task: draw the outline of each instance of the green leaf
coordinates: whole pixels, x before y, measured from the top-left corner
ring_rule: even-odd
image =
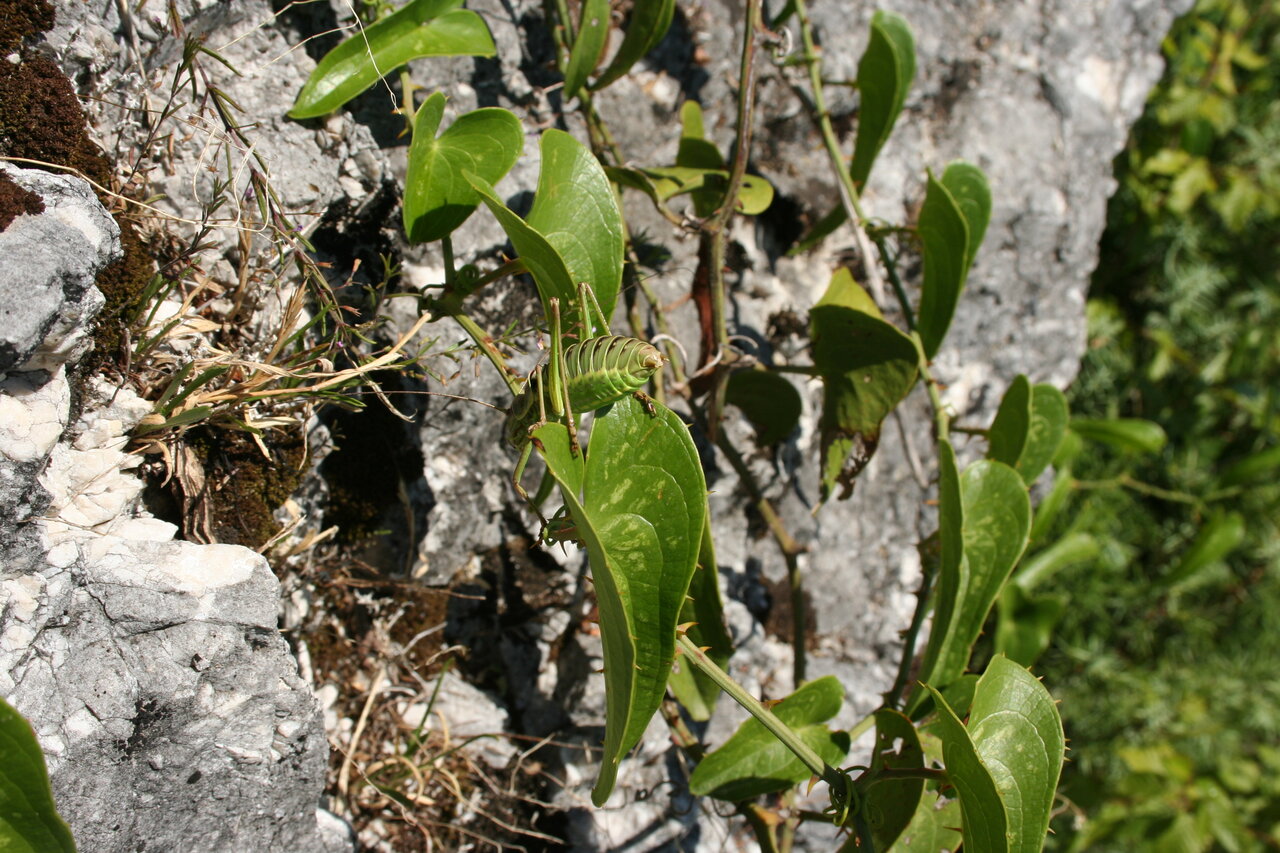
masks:
[[[1031,417],[1030,430],[1027,441],[1015,467],[1028,486],[1035,482],[1052,461],[1066,434],[1069,417],[1069,410],[1065,395],[1054,386],[1041,383],[1031,387]]]
[[[853,158],[849,170],[855,185],[860,189],[865,185],[877,155],[890,134],[903,106],[915,72],[915,50],[913,34],[905,20],[893,13],[878,10],[872,18],[869,43],[858,64],[858,87],[861,94]],[[844,205],[838,205],[818,222],[788,254],[795,255],[812,249],[848,219]]]
[[[884,319],[870,297],[855,283],[847,268],[836,271],[823,298],[811,310],[810,321],[813,359],[823,381],[823,410],[819,422],[822,459],[822,501],[828,499],[838,483],[842,488],[841,498],[848,497],[854,480],[877,448],[882,422],[914,385],[918,372],[916,348],[910,338]]]
[[[998,607],[998,618],[995,636],[995,651],[1024,666],[1031,666],[1048,647],[1053,630],[1065,609],[1066,599],[1061,596],[1032,597],[1016,584],[1008,584],[1002,591]]]
[[[923,794],[924,778],[876,779],[876,772],[883,769],[906,770],[918,770],[924,768],[924,755],[916,729],[909,719],[893,709],[882,709],[875,712],[876,740],[871,759],[872,772],[865,776],[871,780],[864,794],[864,807],[876,850],[888,850],[908,827],[917,811]]]
[[[943,850],[956,850],[960,845],[962,838],[958,828],[961,824],[960,803],[956,800],[942,798],[932,792],[925,792],[910,823],[901,835],[897,844],[893,849],[894,853],[936,853]]]
[[[727,190],[729,173],[726,169],[675,166],[653,168],[641,170],[613,167],[606,169],[607,174],[615,182],[641,190],[657,201],[664,201],[689,192],[705,202],[709,213],[714,211]],[[738,211],[747,215],[756,215],[769,208],[774,196],[773,187],[764,177],[744,174],[737,199]]]
[[[946,167],[941,182],[952,195],[968,226],[968,242],[966,246],[965,261],[966,275],[973,262],[984,237],[989,222],[992,203],[990,189],[985,175],[981,169],[963,161],[954,161]]]
[[[697,562],[706,518],[706,489],[698,455],[684,422],[666,408],[656,404],[656,416],[631,397],[627,397],[595,416],[587,461],[570,453],[566,428],[560,423],[547,424],[536,433],[550,472],[557,482],[589,555],[599,608],[604,657],[607,714],[603,762],[592,800],[602,806],[613,789],[621,757],[637,743],[664,696],[675,653],[675,631]]]
[[[1161,582],[1165,588],[1188,582],[1205,569],[1219,562],[1243,544],[1246,534],[1244,517],[1235,511],[1212,517],[1202,528],[1196,538],[1177,564]]]
[[[681,108],[682,132],[677,153],[676,166],[706,172],[721,172],[728,175],[728,165],[717,147],[705,138],[703,115],[699,103],[690,100],[684,102]],[[723,197],[725,186],[717,190],[703,185],[693,190],[691,195],[696,215],[704,218],[713,214],[718,208]]]
[[[565,71],[564,98],[573,98],[586,82],[587,78],[600,61],[607,42],[610,19],[609,0],[584,0],[574,41]]]
[[[996,656],[979,681],[967,727],[978,757],[990,774],[1004,804],[1010,850],[1014,853],[1038,853],[1043,847],[1064,756],[1065,740],[1056,704],[1041,682],[1022,666],[1002,656]],[[966,850],[969,834],[966,826]]]
[[[945,186],[929,175],[925,199],[920,213],[917,228],[923,247],[923,281],[917,328],[927,357],[932,358],[936,353],[950,326],[967,274],[969,238],[969,227],[957,202]]]
[[[1034,482],[1048,465],[1066,433],[1068,411],[1065,396],[1053,386],[1042,384],[1031,386],[1024,376],[1019,375],[1011,384],[1004,397],[988,434],[989,444],[988,457],[1015,467],[1028,485]]]
[[[586,282],[590,285],[606,317],[611,317],[621,284],[624,245],[623,222],[614,192],[601,166],[590,150],[567,133],[549,129],[543,134],[541,146],[542,162],[537,192],[526,222],[552,244],[562,257],[574,283]],[[566,317],[562,306],[562,315],[570,329],[577,311]]]
[[[928,686],[939,716],[932,728],[942,739],[943,758],[948,778],[954,787],[960,802],[964,850],[968,853],[992,853],[1011,850],[1007,833],[1009,829],[1005,805],[991,773],[984,764],[969,733],[940,693]]]
[[[1070,429],[1084,439],[1104,444],[1123,451],[1137,453],[1157,453],[1164,447],[1167,439],[1165,432],[1158,424],[1148,420],[1132,418],[1106,419],[1094,419],[1072,418],[1070,422]]]
[[[0,697],[0,785],[0,850],[15,853],[53,853],[59,851],[75,852],[75,846],[70,830],[57,813],[53,798],[43,754],[30,724]]]
[[[675,11],[675,0],[646,0],[633,5],[627,24],[624,39],[609,65],[591,86],[595,90],[599,90],[625,75],[633,65],[658,45],[670,27]]]
[[[1275,471],[1280,468],[1280,445],[1253,454],[1231,465],[1221,476],[1221,482],[1223,486],[1234,486],[1244,484],[1266,476],[1273,476]]]
[[[989,447],[987,457],[1015,468],[1026,445],[1030,430],[1032,409],[1030,384],[1025,375],[1019,375],[1012,382],[1003,397],[987,436]]]
[[[746,720],[724,744],[704,757],[691,774],[689,784],[692,794],[736,802],[787,789],[811,777],[811,771],[757,720],[753,717]],[[826,676],[806,684],[772,708],[772,712],[830,765],[837,766],[848,753],[850,742],[847,732],[831,732],[824,723],[837,714],[843,702],[844,688],[834,676]]]
[[[436,133],[441,121],[446,100],[442,93],[435,93],[424,102],[415,116],[412,141],[409,150],[403,210],[405,231],[411,243],[433,242],[447,236],[464,222],[481,202],[481,196],[462,176],[471,172],[491,186],[505,176],[519,158],[525,138],[519,120],[509,111],[498,108],[483,108],[459,116],[439,138]]]
[[[1092,559],[1099,554],[1101,547],[1092,535],[1082,532],[1072,532],[1037,553],[1020,567],[1011,581],[1028,593],[1042,582],[1066,567]]]
[[[487,181],[470,173],[464,175],[501,224],[536,283],[545,307],[550,297],[559,297],[562,320],[566,329],[573,329],[579,321],[577,290],[579,281],[590,285],[607,318],[612,315],[621,282],[623,247],[622,218],[609,180],[591,152],[569,134],[550,129],[543,134],[541,146],[542,163],[536,196],[527,220],[521,220],[504,205]],[[607,334],[608,329],[596,329],[591,334]]]
[[[704,649],[711,660],[724,669],[733,651],[732,640],[724,623],[723,605],[718,582],[718,570],[709,523],[705,524],[698,562],[680,617],[681,624],[695,623],[687,632],[687,636],[699,647]],[[671,691],[695,721],[704,721],[709,719],[721,689],[704,673],[696,667],[683,662],[673,670],[669,680]]]
[[[964,672],[973,646],[1001,589],[1027,544],[1031,517],[1029,498],[1021,477],[1010,466],[988,459],[971,465],[958,479],[955,475],[954,453],[948,442],[940,442],[939,520],[942,550],[934,621],[919,680],[943,689]],[[908,706],[909,712],[918,709],[924,695],[917,690]]]
[[[915,72],[915,50],[913,33],[904,19],[890,12],[877,11],[872,19],[869,42],[858,64],[858,86],[861,97],[853,158],[849,170],[856,186],[861,187],[865,184],[877,155],[890,134],[902,109]]]
[[[762,447],[770,446],[784,439],[798,427],[802,406],[801,396],[793,384],[782,375],[761,370],[744,370],[730,375],[725,400],[741,409],[756,430],[756,442]]]
[[[463,0],[413,0],[406,6],[348,38],[323,57],[304,85],[288,115],[295,119],[313,118],[331,113],[410,60],[423,57],[464,55],[495,56],[494,42],[483,19],[474,12],[458,8]]]

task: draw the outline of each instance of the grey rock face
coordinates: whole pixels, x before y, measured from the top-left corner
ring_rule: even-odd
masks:
[[[103,297],[93,284],[99,270],[120,256],[119,229],[86,182],[78,178],[0,163],[0,168],[14,183],[40,196],[46,208],[42,214],[18,216],[0,235],[0,370],[50,370],[77,355],[87,337],[87,324],[103,305]]]
[[[936,370],[961,421],[984,425],[1013,375],[1066,384],[1084,348],[1084,299],[1112,183],[1110,165],[1159,70],[1158,39],[1190,0],[951,0],[895,0],[882,5],[902,14],[916,31],[919,71],[904,113],[877,164],[863,200],[872,216],[908,223],[923,195],[924,173],[960,156],[986,169],[996,201],[992,221]],[[749,460],[793,534],[811,550],[801,559],[818,632],[809,674],[837,673],[848,690],[847,725],[873,706],[889,684],[919,573],[914,547],[936,524],[910,462],[930,455],[924,401],[909,400],[901,429],[887,423],[880,450],[850,500],[809,515],[817,490],[816,389],[800,383],[810,402],[801,430],[774,456]],[[209,71],[258,127],[273,186],[304,228],[322,222],[336,234],[322,249],[344,270],[361,242],[394,247],[409,287],[440,283],[444,264],[435,249],[405,246],[388,203],[391,177],[404,178],[404,143],[385,131],[390,100],[377,91],[325,121],[294,123],[282,117],[314,60],[289,46],[306,35],[261,2],[178,4],[189,32],[206,32],[243,77],[210,63]],[[848,229],[834,235],[820,252],[793,260],[778,256],[802,211],[819,216],[837,202],[827,164],[790,72],[762,61],[754,169],[768,177],[780,193],[773,212],[736,226],[729,279],[733,330],[759,341],[761,357],[798,364],[806,359],[800,339],[775,330],[789,314],[802,319],[854,242]],[[425,457],[422,471],[401,471],[416,523],[405,545],[414,576],[439,584],[478,573],[477,554],[531,528],[505,481],[514,459],[501,448],[501,416],[476,406],[424,403],[414,439]],[[637,73],[600,94],[596,102],[628,157],[650,166],[674,162],[681,100],[702,101],[710,135],[726,151],[733,134],[733,89],[742,15],[740,1],[683,4],[673,33]],[[554,77],[542,71],[546,38],[534,0],[473,0],[493,30],[499,57],[413,63],[416,82],[451,95],[446,121],[474,107],[495,104],[515,110],[527,127],[526,156],[498,189],[516,202],[537,185],[537,129],[562,120],[583,139],[576,117],[560,116]],[[158,657],[180,690],[162,702],[148,692],[156,681],[131,670],[96,724],[127,745],[140,720],[163,737],[141,740],[134,753],[212,770],[234,794],[204,800],[196,826],[218,814],[233,824],[269,776],[267,768],[188,734],[225,725],[176,656]],[[776,698],[790,690],[789,649],[762,629],[759,604],[783,574],[783,561],[751,520],[748,502],[727,465],[713,460],[709,478],[717,547],[740,647],[733,672],[752,688]],[[187,596],[168,562],[186,560],[185,549],[124,551],[102,570],[113,580],[133,558],[155,570],[154,614],[105,595],[79,546],[70,561],[85,624],[124,620],[116,635],[186,636],[154,615],[260,635],[266,606],[246,590],[266,590],[256,568],[236,582]],[[577,849],[652,849],[665,842],[695,849],[734,849],[722,823],[692,818],[667,794],[680,771],[659,732],[623,768],[615,805],[646,799],[643,810],[577,811],[572,826]],[[522,642],[506,637],[503,663],[517,672],[537,663],[513,704],[538,709],[524,717],[598,736],[603,706],[595,640],[577,633],[570,654],[549,654],[580,615],[548,608]],[[68,4],[49,43],[65,66],[88,74],[105,97],[91,102],[101,133],[123,151],[146,136],[146,129],[110,106],[144,90],[146,79],[114,47],[120,26],[113,4],[101,19],[80,4]],[[813,3],[829,79],[852,79],[875,4]],[[208,197],[207,153],[216,136],[199,134],[178,143],[156,179],[172,213],[193,220]],[[665,305],[687,295],[696,247],[630,193],[624,201],[633,233],[646,233],[672,256],[649,282]],[[511,284],[478,299],[474,316],[491,330],[533,323],[532,295]],[[271,755],[263,716],[282,705],[306,720],[305,702],[287,696],[255,704],[234,745],[251,757]],[[507,239],[483,211],[458,232],[453,246],[462,261],[494,258]],[[135,20],[155,70],[172,61],[181,46],[162,29]],[[47,573],[38,548],[22,553],[37,573],[23,575],[32,612],[58,612],[29,588]],[[487,369],[480,381],[448,389],[505,404],[505,389]],[[576,809],[595,769],[571,755],[566,775],[577,787],[562,802]],[[281,767],[295,760],[309,790],[316,791],[313,758],[286,736]],[[668,315],[678,338],[696,340],[694,313],[686,304]],[[723,702],[711,729],[713,741],[731,732],[739,711]],[[102,659],[139,661],[142,651],[113,637]],[[831,87],[834,113],[847,118],[858,106],[850,90]],[[281,814],[302,839],[307,822],[288,797]],[[463,336],[443,322],[425,330],[444,346]],[[266,838],[265,817],[250,809],[245,837]],[[229,663],[243,659],[224,631],[213,644]],[[71,744],[62,722],[44,721],[41,733]],[[243,606],[211,617],[205,595]],[[393,327],[408,328],[413,310],[396,305]],[[82,754],[94,768],[109,752],[101,745]],[[284,652],[272,640],[266,654],[285,672]],[[221,239],[225,263],[235,251],[230,230]],[[443,361],[442,375],[473,370]],[[136,836],[168,829],[139,823]],[[143,778],[119,781],[153,793]],[[86,825],[104,826],[85,805]]]
[[[315,701],[276,627],[279,586],[264,558],[245,548],[171,542],[175,527],[148,517],[137,506],[142,484],[130,471],[140,460],[124,451],[128,432],[152,405],[101,381],[83,388],[85,412],[67,435],[71,401],[66,364],[83,350],[89,321],[104,301],[92,282],[100,269],[119,254],[118,227],[83,180],[0,165],[14,181],[42,196],[44,213],[20,216],[0,236],[0,302],[3,367],[0,394],[0,693],[33,723],[48,760],[56,801],[84,851],[201,850],[216,851],[345,849],[340,839],[319,833],[316,811],[328,750]]]

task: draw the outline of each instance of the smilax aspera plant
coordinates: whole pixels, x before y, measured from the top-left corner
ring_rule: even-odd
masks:
[[[1069,425],[1063,394],[1020,377],[1010,385],[990,426],[963,430],[986,438],[987,457],[962,467],[951,442],[952,425],[929,364],[942,347],[989,217],[992,199],[982,170],[960,161],[928,173],[917,221],[894,228],[868,222],[859,197],[902,109],[915,72],[914,38],[906,20],[878,12],[856,72],[860,104],[851,156],[842,150],[825,105],[822,68],[804,0],[794,0],[767,22],[759,0],[746,2],[734,146],[727,157],[705,137],[699,105],[685,103],[675,163],[638,165],[623,154],[592,100],[657,45],[673,21],[674,0],[636,2],[611,48],[608,0],[547,4],[565,102],[579,111],[589,134],[586,144],[557,128],[542,132],[540,180],[527,216],[511,211],[493,188],[519,158],[525,132],[515,114],[501,108],[477,108],[444,125],[446,93],[436,91],[418,103],[405,64],[421,57],[496,53],[485,21],[457,0],[412,0],[344,41],[322,59],[289,113],[299,121],[329,114],[391,72],[399,71],[411,144],[403,204],[404,232],[415,243],[440,243],[445,279],[420,301],[426,314],[455,318],[511,389],[506,437],[520,452],[513,486],[541,518],[544,538],[584,546],[594,579],[605,662],[607,722],[594,802],[607,801],[626,755],[670,693],[684,710],[666,714],[674,735],[695,764],[689,789],[734,804],[766,850],[786,849],[800,815],[774,796],[814,778],[826,783],[831,804],[820,817],[840,827],[846,850],[1036,850],[1043,844],[1065,748],[1055,703],[1033,674],[1000,654],[975,671],[971,658],[984,624],[1026,547],[1033,517],[1027,489],[1050,464]],[[769,182],[748,172],[759,47],[775,46],[775,60],[801,68],[841,201],[793,250],[805,252],[846,221],[855,229],[868,289],[840,267],[807,319],[810,365],[785,368],[820,383],[820,502],[847,496],[877,446],[883,422],[918,383],[932,401],[937,467],[937,531],[920,545],[925,573],[895,681],[881,707],[848,732],[830,730],[844,691],[835,677],[806,680],[804,607],[794,609],[795,693],[767,708],[725,674],[732,647],[722,617],[704,474],[689,426],[718,446],[750,492],[786,560],[799,595],[798,548],[722,426],[730,402],[754,425],[760,446],[775,444],[794,429],[804,406],[791,380],[735,348],[723,277],[727,231],[734,218],[762,213],[773,200]],[[622,192],[641,193],[669,223],[697,237],[699,262],[689,289],[701,320],[696,363],[670,337],[655,299],[635,273],[636,247],[619,209]],[[547,317],[551,359],[523,381],[465,306],[486,285],[513,274],[529,276]],[[450,234],[482,206],[507,233],[515,258],[486,273],[455,263]],[[710,751],[692,735],[685,720],[706,720],[722,691],[752,714],[731,738]],[[520,481],[534,450],[546,465],[543,486],[530,498]],[[874,745],[865,765],[846,766],[852,740],[874,729]],[[628,296],[629,337],[610,329],[620,295]],[[888,321],[872,294],[892,293],[902,325]],[[540,507],[556,486],[563,506],[548,523]],[[901,273],[907,256],[919,256],[920,280]],[[644,305],[663,345],[646,342]],[[930,613],[932,626],[919,657],[916,642]],[[579,435],[578,416],[593,414],[588,436]],[[778,46],[796,42],[790,58]]]

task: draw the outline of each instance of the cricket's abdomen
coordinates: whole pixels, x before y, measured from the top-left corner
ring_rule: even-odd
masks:
[[[641,389],[664,363],[664,358],[658,349],[649,343],[635,338],[609,335],[596,337],[568,346],[564,352],[565,369],[570,405],[575,413],[589,412],[603,407]]]

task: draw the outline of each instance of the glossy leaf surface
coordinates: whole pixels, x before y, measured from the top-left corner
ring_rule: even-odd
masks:
[[[509,111],[498,108],[484,108],[461,115],[440,136],[436,136],[443,115],[446,99],[442,93],[435,93],[424,102],[416,114],[409,153],[403,209],[405,231],[412,243],[422,243],[442,239],[462,224],[481,202],[481,196],[462,175],[469,172],[491,185],[504,177],[519,157],[523,147],[524,136],[519,120]]]
[[[299,93],[289,116],[295,119],[313,118],[331,113],[410,60],[423,57],[464,55],[493,56],[496,50],[491,35],[482,18],[474,12],[459,8],[463,0],[413,0],[404,7],[348,38],[323,57]]]
[[[946,167],[941,182],[950,193],[966,222],[968,234],[965,257],[965,267],[966,275],[984,238],[990,217],[992,202],[991,192],[985,175],[981,169],[964,161],[954,161]]]
[[[988,433],[988,457],[1015,468],[1027,442],[1031,424],[1032,408],[1030,383],[1024,375],[1019,375],[1012,382],[1004,395]]]
[[[849,173],[859,191],[865,186],[876,157],[890,134],[903,106],[915,72],[915,51],[913,34],[905,20],[893,13],[877,10],[872,20],[869,42],[858,64],[858,87],[861,94],[853,157]],[[810,250],[848,220],[848,215],[843,205],[838,205],[816,223],[790,253],[795,254]]]
[[[1010,467],[994,460],[980,460],[956,478],[954,454],[948,442],[940,442],[939,520],[942,549],[934,622],[919,680],[943,689],[965,671],[973,645],[1005,581],[1027,544],[1032,512],[1026,488],[1020,476]],[[918,690],[909,707],[916,709],[924,697]]]
[[[0,849],[10,853],[74,853],[75,847],[70,831],[56,811],[43,753],[28,722],[0,697]]]
[[[966,728],[941,695],[929,687],[939,717],[932,728],[942,739],[943,758],[947,775],[959,798],[961,811],[964,849],[970,853],[1005,853],[1010,850],[1007,819],[1005,805],[991,773],[984,764]]]
[[[584,85],[590,74],[599,62],[607,41],[610,19],[609,0],[584,0],[581,5],[581,14],[571,51],[565,71],[564,98],[573,98]]]
[[[917,325],[926,355],[931,358],[935,355],[950,326],[966,278],[969,228],[957,202],[946,187],[930,174],[925,198],[918,221],[918,231],[923,249],[923,283]]]
[[[745,370],[732,374],[729,380],[726,395],[727,402],[740,408],[756,430],[756,442],[763,447],[773,445],[789,436],[798,426],[802,408],[801,396],[793,384],[782,375],[760,370]]]
[[[566,427],[554,422],[536,432],[548,467],[559,486],[589,556],[600,615],[600,627],[604,650],[607,717],[603,761],[592,800],[600,806],[613,790],[621,757],[638,742],[665,693],[675,651],[675,632],[701,547],[706,516],[706,488],[698,456],[687,428],[675,414],[656,403],[657,415],[650,415],[634,398],[626,397],[595,416],[586,462],[570,453]]]
[[[864,187],[876,157],[890,134],[902,109],[915,72],[915,51],[913,33],[904,18],[889,12],[877,11],[872,18],[869,43],[858,64],[858,86],[861,97],[854,151],[850,172],[856,186]]]
[[[1033,483],[1050,463],[1066,432],[1069,415],[1065,396],[1053,386],[1042,384],[1031,386],[1024,376],[1019,375],[1011,384],[1004,397],[988,434],[989,442],[988,457],[1014,467],[1027,485]]]
[[[960,804],[958,800],[941,798],[934,792],[926,790],[911,821],[893,848],[893,853],[937,853],[941,851],[955,851],[963,840],[959,830],[961,823]]]
[[[979,758],[991,776],[1004,804],[1010,850],[1014,853],[1038,853],[1043,847],[1064,755],[1065,739],[1056,703],[1040,681],[1023,667],[1003,656],[996,656],[980,679],[968,720],[967,728]]]
[[[486,181],[472,174],[466,177],[501,224],[536,283],[545,306],[550,297],[560,298],[563,329],[574,329],[579,319],[577,291],[579,282],[588,282],[607,317],[611,316],[621,283],[623,248],[622,220],[611,185],[595,157],[569,134],[556,130],[545,131],[540,146],[542,161],[537,192],[527,220],[522,220],[507,208]],[[595,329],[594,334],[607,334],[607,329]]]
[[[664,37],[673,20],[676,0],[645,0],[634,4],[626,26],[626,32],[622,43],[607,68],[592,85],[593,90],[603,88],[626,74],[634,64],[650,52]]]
[[[882,422],[914,385],[917,375],[917,352],[910,338],[882,318],[880,311],[863,289],[856,284],[848,270],[841,267],[833,277],[826,292],[810,313],[813,360],[823,381],[823,409],[820,419],[822,501],[827,500],[839,484],[844,498],[852,488],[853,481],[877,448]]]
[[[784,790],[810,777],[811,771],[755,718],[748,718],[725,743],[707,755],[695,768],[689,779],[690,792],[735,802],[764,794]],[[772,708],[774,714],[831,766],[840,764],[848,752],[850,743],[847,732],[831,732],[824,723],[838,713],[843,702],[844,688],[834,676],[826,676],[806,684]]]

